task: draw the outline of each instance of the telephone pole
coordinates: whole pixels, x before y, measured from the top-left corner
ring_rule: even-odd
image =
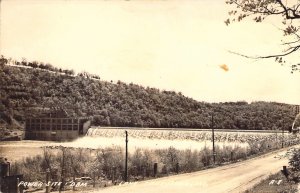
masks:
[[[125,182],[128,182],[128,133],[129,132],[125,131],[126,139],[125,140],[126,144],[125,155]]]
[[[282,149],[284,146],[284,125],[283,123],[282,130]]]
[[[215,165],[215,156],[216,158],[215,146],[214,131],[214,117],[213,113],[211,117],[211,121],[212,135],[213,149],[213,162]]]

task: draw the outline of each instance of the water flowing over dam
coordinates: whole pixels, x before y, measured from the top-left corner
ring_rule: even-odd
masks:
[[[167,128],[140,128],[118,127],[91,127],[87,132],[86,136],[95,137],[99,136],[104,137],[125,137],[125,129],[129,134],[135,138],[148,139],[163,139],[174,140],[178,139],[185,140],[201,141],[206,140],[212,140],[212,133],[211,129],[189,129]],[[221,130],[215,130],[215,141],[224,141],[233,142],[238,140],[241,141],[245,140],[246,141],[245,137],[249,137],[253,135],[253,131],[237,130]],[[273,134],[277,132],[265,131],[266,132],[255,131],[255,133],[259,133],[259,135],[263,135],[265,136]]]
[[[201,130],[193,129],[148,128],[143,128],[101,127],[91,127],[88,131],[85,137],[76,140],[76,143],[79,143],[83,145],[89,144],[93,144],[94,147],[101,147],[118,146],[123,147],[125,143],[125,130],[128,131],[129,141],[129,149],[133,150],[138,148],[155,149],[162,149],[172,147],[182,150],[186,149],[199,150],[206,148],[211,149],[212,147],[212,133],[211,129],[205,129]],[[232,147],[239,147],[246,148],[249,146],[249,142],[258,141],[266,138],[272,140],[272,139],[280,141],[282,136],[280,131],[267,131],[263,132],[253,131],[223,130],[215,130],[215,137],[216,144],[219,148]],[[290,135],[286,133],[283,135]]]
[[[180,150],[193,150],[200,151],[205,149],[211,151],[212,147],[212,131],[209,129],[182,129],[160,128],[121,128],[93,127],[88,130],[86,135],[75,140],[66,142],[27,140],[0,143],[0,145],[5,154],[12,157],[16,160],[24,158],[23,148],[30,149],[29,154],[41,154],[44,147],[55,148],[63,146],[64,147],[76,148],[99,149],[111,148],[123,152],[125,148],[125,130],[128,130],[128,149],[130,153],[134,153],[136,149],[152,150],[174,148]],[[243,149],[246,151],[254,145],[258,148],[262,145],[266,146],[271,145],[281,147],[282,142],[284,142],[284,146],[294,144],[299,144],[300,138],[299,134],[286,133],[282,134],[282,131],[252,131],[230,130],[215,130],[215,146],[220,150],[229,148],[229,150],[233,150],[236,148],[240,150]]]
[[[129,138],[128,146],[129,152],[133,153],[137,149],[155,150],[160,149],[167,149],[171,147],[180,150],[195,150],[200,151],[204,149],[211,150],[213,146],[212,141],[212,129],[186,129],[164,128],[147,128],[99,127],[90,127],[88,130],[86,135],[70,142],[49,142],[45,143],[44,141],[24,141],[19,144],[23,146],[25,145],[37,147],[49,146],[54,147],[61,146],[75,148],[85,148],[94,149],[115,148],[123,151],[125,147],[125,129],[128,133],[128,140]],[[235,149],[236,148],[249,149],[250,145],[256,144],[258,148],[263,144],[267,144],[272,143],[281,146],[283,137],[286,145],[298,142],[300,137],[294,134],[285,132],[283,135],[281,131],[256,131],[234,130],[215,130],[215,147],[221,150],[225,148]]]

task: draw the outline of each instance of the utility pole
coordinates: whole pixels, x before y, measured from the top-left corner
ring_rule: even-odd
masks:
[[[213,148],[213,162],[215,165],[215,158],[216,154],[215,150],[215,146],[214,131],[214,116],[212,113],[211,120],[212,136]]]
[[[283,121],[282,132],[282,149],[284,146],[284,123]]]
[[[66,151],[66,147],[62,146],[61,145],[59,149],[62,151],[62,161],[61,176],[61,183],[59,189],[59,193],[60,193],[64,190],[65,178],[65,163]]]
[[[125,140],[126,144],[125,155],[125,182],[128,182],[128,133],[129,132],[125,131],[126,139]]]
[[[50,170],[48,167],[46,170],[46,185],[47,183],[46,189],[46,193],[50,193],[50,186],[48,184],[50,180]]]

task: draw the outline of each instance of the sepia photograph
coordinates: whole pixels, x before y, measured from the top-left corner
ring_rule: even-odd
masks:
[[[300,0],[0,0],[0,193],[224,193],[300,193],[300,4]]]

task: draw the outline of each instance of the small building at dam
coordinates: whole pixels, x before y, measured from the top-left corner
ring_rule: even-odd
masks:
[[[33,140],[62,141],[67,141],[75,139],[86,134],[91,124],[90,118],[86,117],[75,117],[57,116],[53,116],[49,116],[33,117],[26,118],[25,133],[25,139]]]

